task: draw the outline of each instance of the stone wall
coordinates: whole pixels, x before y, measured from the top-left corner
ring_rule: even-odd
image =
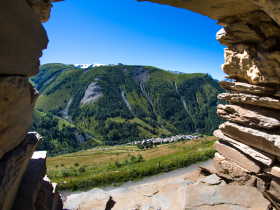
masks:
[[[34,108],[38,93],[29,82],[29,77],[38,74],[40,64],[39,59],[42,55],[42,50],[46,48],[48,43],[48,38],[46,32],[41,23],[46,22],[49,18],[52,5],[50,1],[46,0],[9,0],[1,2],[0,11],[0,40],[1,44],[0,53],[0,209],[5,210],[16,209],[14,210],[35,209],[62,209],[62,202],[55,184],[50,183],[46,175],[46,152],[34,152],[39,146],[42,140],[40,134],[28,132],[31,125]]]
[[[219,129],[214,132],[214,135],[220,139],[214,146],[217,151],[214,160],[217,175],[241,185],[253,186],[263,193],[266,198],[280,203],[280,114],[279,116],[280,103],[280,2],[273,0],[250,0],[246,1],[242,0],[194,0],[190,1],[186,0],[149,0],[152,2],[169,5],[190,10],[209,17],[218,21],[224,28],[217,32],[216,39],[223,45],[228,47],[224,50],[225,62],[222,66],[223,71],[226,73],[229,80],[220,82],[221,87],[229,92],[219,94],[218,99],[230,102],[225,105],[218,105],[217,112],[220,118],[227,120],[224,124],[220,125]],[[280,208],[274,203],[276,209]]]

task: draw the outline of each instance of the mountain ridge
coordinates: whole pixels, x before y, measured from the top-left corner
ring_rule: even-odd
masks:
[[[40,67],[40,73],[31,79],[41,94],[37,101],[36,109],[45,112],[50,112],[59,117],[63,117],[68,116],[68,120],[76,126],[105,144],[113,145],[139,139],[171,135],[182,133],[192,133],[197,132],[210,135],[218,126],[221,122],[216,113],[217,95],[223,91],[218,83],[212,78],[206,74],[201,73],[187,74],[174,74],[164,70],[149,66],[136,66],[124,65],[91,67],[86,69],[78,68],[73,65],[57,64],[45,64]]]

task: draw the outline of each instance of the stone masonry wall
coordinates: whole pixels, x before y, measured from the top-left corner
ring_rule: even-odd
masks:
[[[218,130],[214,131],[214,135],[220,139],[214,146],[218,152],[216,154],[214,160],[214,164],[218,173],[228,175],[240,185],[249,185],[257,187],[266,196],[278,202],[280,201],[279,191],[280,183],[280,137],[279,122],[280,96],[279,92],[280,86],[280,28],[276,21],[265,12],[258,10],[243,14],[236,17],[229,17],[218,20],[226,26],[217,33],[216,38],[220,43],[227,46],[225,50],[225,62],[221,67],[231,81],[219,81],[222,88],[229,92],[221,94],[217,98],[229,102],[229,104],[223,105],[218,105],[217,113],[219,117],[228,121],[219,126]]]

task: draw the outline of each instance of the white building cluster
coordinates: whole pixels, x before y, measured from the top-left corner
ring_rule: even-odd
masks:
[[[132,145],[147,144],[151,142],[154,144],[157,143],[166,143],[175,142],[181,139],[188,140],[197,139],[202,137],[199,135],[182,135],[182,134],[180,135],[173,136],[166,138],[156,138],[148,139],[144,139],[141,141],[136,141],[127,143],[126,145]]]
[[[161,138],[143,139],[142,141],[138,141],[130,142],[125,144],[112,146],[108,146],[100,148],[87,149],[89,150],[87,151],[95,150],[99,150],[108,149],[121,146],[130,145],[134,145],[147,144],[151,142],[154,144],[162,143],[166,143],[175,142],[181,139],[188,140],[198,139],[202,137],[203,136],[197,135],[184,135],[180,134],[182,135],[178,135],[165,138]],[[83,152],[83,149],[82,150]]]

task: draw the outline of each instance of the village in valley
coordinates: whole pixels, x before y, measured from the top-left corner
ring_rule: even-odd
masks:
[[[124,145],[137,145],[141,144],[143,145],[151,143],[155,144],[168,143],[174,142],[182,140],[191,140],[201,138],[201,136],[199,134],[195,135],[184,135],[180,134],[180,135],[173,136],[165,138],[161,138],[143,139],[142,141],[138,141],[130,142]]]
[[[130,145],[138,145],[136,146],[143,145],[152,144],[156,145],[163,144],[180,141],[185,140],[192,140],[201,138],[203,137],[199,134],[191,135],[185,135],[181,134],[179,135],[163,138],[159,138],[143,139],[142,141],[138,141],[130,142],[125,144],[106,147],[102,147],[90,149],[87,151],[94,150],[99,150],[112,148],[121,146]]]

